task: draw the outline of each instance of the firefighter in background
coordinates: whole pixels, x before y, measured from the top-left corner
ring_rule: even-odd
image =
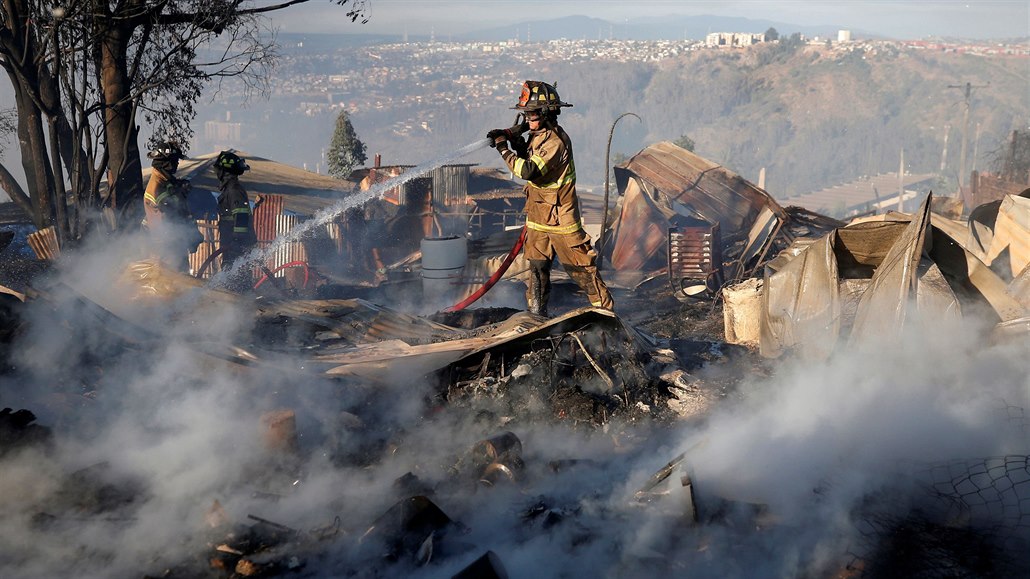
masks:
[[[553,259],[556,255],[567,273],[586,293],[591,305],[612,310],[612,298],[596,267],[596,254],[583,227],[576,187],[576,176],[571,139],[557,121],[561,108],[573,106],[561,101],[553,85],[538,81],[525,81],[520,98],[514,109],[524,114],[525,121],[507,129],[493,129],[486,134],[514,175],[526,180],[526,219],[527,235],[524,252],[531,268],[527,292],[527,302],[530,313],[546,316],[550,289],[550,272]],[[528,143],[521,135],[529,130]]]
[[[219,211],[218,227],[223,272],[230,270],[238,259],[251,251],[257,242],[256,234],[253,227],[252,210],[247,192],[239,182],[239,176],[250,168],[245,159],[230,151],[221,151],[213,166],[219,182],[220,193],[217,200]],[[227,284],[227,288],[240,292],[250,289],[252,277],[250,268],[242,267]]]
[[[180,161],[185,155],[176,143],[159,141],[147,155],[151,159],[153,169],[144,194],[144,219],[141,226],[149,233],[152,254],[180,271],[187,272],[189,268],[188,254],[195,252],[203,238],[188,207],[187,200],[191,187],[190,181],[174,177]]]

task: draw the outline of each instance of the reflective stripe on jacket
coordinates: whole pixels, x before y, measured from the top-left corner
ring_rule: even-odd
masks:
[[[186,198],[189,187],[189,181],[174,178],[155,168],[151,174],[144,193],[144,208],[146,224],[148,228],[156,230],[161,228],[164,221],[169,220],[192,221]]]
[[[576,175],[571,140],[560,126],[530,132],[527,150],[528,158],[522,158],[511,152],[502,155],[513,174],[528,181],[526,185],[527,198],[526,203],[527,227],[542,232],[557,234],[575,233],[583,228],[576,188]]]

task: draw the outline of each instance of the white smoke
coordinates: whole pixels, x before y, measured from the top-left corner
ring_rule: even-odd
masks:
[[[29,409],[56,432],[53,453],[28,452],[2,458],[0,482],[0,576],[22,577],[154,575],[183,562],[205,558],[228,531],[207,526],[207,515],[216,499],[234,524],[247,525],[251,514],[305,532],[341,521],[335,539],[295,549],[307,561],[301,576],[349,576],[369,562],[358,538],[404,493],[393,482],[409,471],[432,490],[432,501],[469,530],[448,537],[451,550],[419,569],[407,558],[392,564],[373,557],[389,574],[447,578],[489,549],[495,551],[512,576],[639,576],[678,572],[709,576],[772,576],[822,574],[844,565],[855,538],[855,510],[863,499],[921,463],[1028,452],[1025,425],[1007,418],[1006,407],[1030,407],[1026,343],[989,344],[983,327],[968,320],[915,327],[896,342],[850,344],[825,363],[783,361],[766,377],[751,377],[701,425],[675,426],[614,422],[599,430],[565,423],[531,424],[513,415],[507,427],[446,404],[431,378],[404,375],[385,385],[324,379],[288,364],[236,367],[207,358],[205,348],[234,343],[252,321],[232,307],[199,321],[177,312],[171,323],[164,310],[142,325],[143,338],[128,338],[93,311],[54,289],[54,300],[36,300],[27,306],[34,331],[17,344],[17,372],[0,380],[0,406]],[[521,439],[525,469],[518,484],[486,488],[473,479],[454,479],[450,470],[474,444],[508,427]],[[683,450],[701,514],[711,514],[727,499],[733,512],[695,526],[686,521],[677,481],[672,494],[649,505],[634,504],[634,493],[662,466]],[[137,253],[131,240],[92,251],[61,273],[72,288],[92,294],[116,291],[112,280]],[[289,460],[270,453],[263,444],[262,414],[282,407],[296,411],[300,452]],[[87,488],[60,495],[72,472],[91,467],[110,485],[106,508],[74,502]],[[695,373],[701,379],[726,369],[712,367]],[[552,472],[548,462],[575,459]]]

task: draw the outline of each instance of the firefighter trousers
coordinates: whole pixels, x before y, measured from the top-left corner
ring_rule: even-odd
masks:
[[[526,294],[529,312],[547,316],[547,304],[550,293],[550,272],[552,260],[556,256],[569,276],[584,290],[592,306],[610,309],[614,306],[611,294],[601,278],[596,266],[596,253],[592,247],[589,236],[582,230],[569,234],[548,233],[530,229],[527,233],[524,249],[524,254],[530,265],[530,275]]]

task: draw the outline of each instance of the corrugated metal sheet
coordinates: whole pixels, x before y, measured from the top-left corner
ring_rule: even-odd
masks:
[[[460,336],[460,330],[445,325],[385,308],[360,299],[336,299],[332,300],[304,300],[270,301],[259,304],[258,311],[260,316],[273,317],[281,316],[301,320],[330,329],[351,345],[387,340],[400,340],[411,345],[453,339]]]
[[[336,250],[337,254],[342,254],[345,246],[343,234],[344,234],[344,228],[338,221],[342,219],[342,215],[341,217],[337,217],[335,221],[325,224],[327,235],[333,243]]]
[[[439,207],[465,204],[467,200],[470,171],[470,165],[445,165],[434,170],[432,174],[433,203]]]
[[[43,260],[56,260],[60,255],[60,249],[54,226],[47,227],[27,235],[27,243],[35,253],[38,259]]]
[[[196,276],[205,262],[210,256],[219,246],[219,235],[217,226],[218,220],[196,220],[197,226],[203,237],[203,241],[198,246],[197,251],[189,255],[189,260],[190,274]],[[220,270],[220,259],[215,258],[214,263],[209,264],[200,277],[203,279],[207,279]]]
[[[256,206],[253,213],[255,231],[258,242],[270,242],[276,238],[276,219],[282,214],[284,205],[284,198],[280,195],[263,195],[260,202]]]
[[[581,308],[555,318],[543,320],[528,313],[517,315],[483,333],[438,342],[408,346],[399,341],[386,342],[378,346],[361,346],[337,352],[313,356],[311,364],[337,364],[324,373],[331,375],[355,375],[374,380],[395,381],[401,367],[411,376],[417,369],[418,374],[425,374],[465,358],[491,351],[512,348],[521,348],[544,337],[557,335],[582,328],[589,324],[606,324],[627,332],[634,339],[640,339],[640,335],[621,323],[612,311],[595,308]]]
[[[778,217],[785,219],[786,215],[782,208],[766,193],[730,170],[705,159],[668,141],[652,145],[637,154],[622,166],[615,169],[620,191],[624,190],[630,178],[635,176],[653,186],[661,195],[685,205],[695,212],[699,218],[713,224],[718,223],[724,236],[729,238],[741,232],[746,233],[763,207],[769,207]]]
[[[621,212],[615,226],[613,241],[606,244],[612,247],[610,261],[614,268],[621,271],[631,270],[658,269],[667,264],[655,257],[666,242],[666,217],[655,207],[647,193],[640,188],[638,181],[632,180],[624,189],[624,197]]]
[[[280,244],[268,258],[266,264],[270,270],[274,271],[285,264],[295,261],[308,261],[306,250],[302,242],[295,241]],[[301,217],[290,215],[277,215],[275,222],[275,235],[273,239],[281,236],[287,233],[303,221]],[[275,273],[275,277],[286,277],[286,271],[282,270]]]
[[[1009,253],[1010,276],[1016,277],[1025,269],[1030,261],[1030,200],[1022,197],[1009,195],[1002,201],[995,224],[991,247],[987,254],[985,263],[992,264],[1006,249]]]

